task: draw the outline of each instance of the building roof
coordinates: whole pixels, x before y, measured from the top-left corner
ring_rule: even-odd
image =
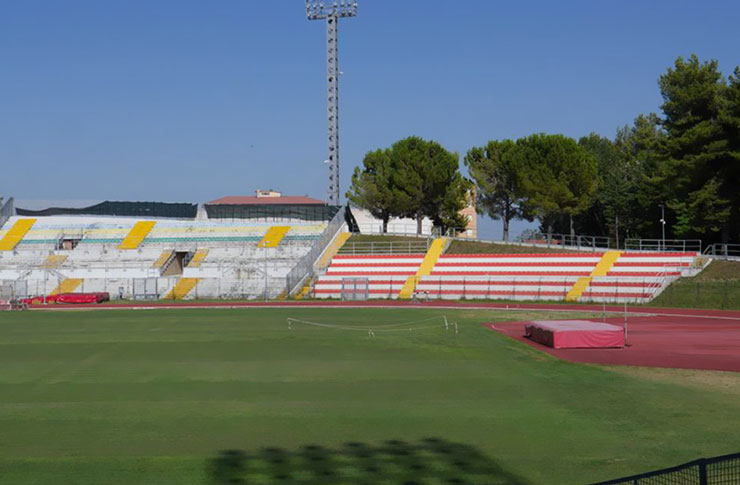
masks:
[[[245,196],[227,196],[205,203],[211,205],[326,205],[326,202],[306,196],[291,196],[269,197]]]

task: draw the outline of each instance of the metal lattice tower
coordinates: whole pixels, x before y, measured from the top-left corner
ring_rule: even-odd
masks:
[[[325,1],[313,0],[306,0],[306,11],[308,20],[321,20],[326,19],[327,39],[327,63],[326,67],[327,79],[327,110],[328,132],[328,149],[329,181],[328,187],[329,203],[333,205],[340,205],[339,152],[339,106],[338,102],[339,82],[338,55],[338,19],[344,17],[352,17],[357,15],[358,5],[355,0],[329,0]]]

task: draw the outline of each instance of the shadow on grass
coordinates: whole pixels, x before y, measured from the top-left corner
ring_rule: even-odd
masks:
[[[496,462],[469,445],[454,443],[438,438],[430,438],[413,443],[397,440],[388,440],[376,446],[358,442],[349,442],[338,448],[333,449],[314,444],[306,445],[292,451],[277,447],[265,448],[253,453],[237,450],[224,450],[208,461],[208,476],[212,485],[293,484],[389,484],[422,485],[440,484],[459,485],[498,484],[527,485],[525,480],[505,470]]]

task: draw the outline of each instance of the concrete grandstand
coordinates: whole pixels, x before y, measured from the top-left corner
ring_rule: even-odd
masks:
[[[211,298],[275,298],[286,293],[286,276],[309,251],[326,231],[332,218],[343,212],[320,201],[303,197],[282,197],[274,192],[271,196],[241,197],[210,202],[203,205],[125,202],[105,202],[85,207],[52,207],[36,210],[12,207],[12,198],[3,212],[8,215],[0,228],[0,286],[11,287],[16,298],[79,292],[109,292],[112,298],[156,299]]]
[[[84,206],[15,207],[11,198],[4,206],[0,230],[0,284],[17,298],[42,297],[79,293],[108,293],[112,299],[267,299],[297,297],[353,299],[382,298],[548,300],[645,303],[658,296],[674,279],[700,271],[704,261],[694,252],[648,252],[605,250],[586,252],[514,254],[449,254],[449,237],[431,238],[431,227],[424,225],[427,235],[406,244],[389,244],[387,251],[375,251],[372,242],[367,253],[351,254],[344,245],[352,231],[376,232],[369,214],[351,210],[306,197],[284,197],[276,191],[257,191],[257,196],[229,196],[202,204],[104,201]],[[389,227],[401,233],[406,221],[391,221]]]

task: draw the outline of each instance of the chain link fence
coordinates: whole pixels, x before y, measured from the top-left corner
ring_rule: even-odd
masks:
[[[676,281],[653,301],[650,305],[671,307],[717,309],[740,310],[740,279],[734,279],[695,281],[683,278]]]

